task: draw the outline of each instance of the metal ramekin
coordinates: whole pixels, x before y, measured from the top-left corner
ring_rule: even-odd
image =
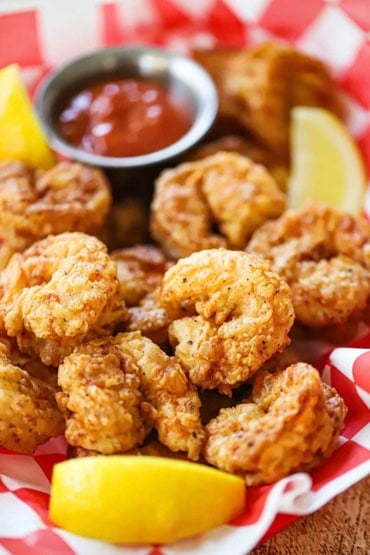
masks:
[[[213,81],[201,66],[189,58],[159,49],[139,46],[122,46],[97,51],[72,61],[55,72],[42,84],[36,99],[36,108],[42,124],[52,147],[63,156],[84,163],[108,169],[131,170],[161,164],[180,156],[197,143],[209,130],[216,116],[218,105],[217,93]],[[193,121],[187,133],[174,143],[163,149],[144,155],[128,157],[109,157],[86,152],[66,142],[58,133],[56,126],[56,116],[63,101],[68,95],[81,89],[84,85],[109,76],[127,77],[148,79],[168,87],[178,99],[190,107]]]

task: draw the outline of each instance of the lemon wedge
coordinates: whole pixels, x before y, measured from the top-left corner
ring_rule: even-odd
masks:
[[[334,208],[356,214],[360,213],[363,207],[366,187],[366,174],[363,161],[356,144],[343,123],[331,113],[323,109],[304,107],[297,107],[292,110],[291,139],[291,151],[292,167],[290,179],[288,185],[288,207],[293,208],[299,208],[308,199],[326,203]]]
[[[37,118],[33,110],[31,101],[22,83],[18,66],[14,64],[0,70],[0,160],[21,160],[32,167],[48,169],[55,164],[55,157],[47,142]]]
[[[168,543],[200,533],[224,523],[242,511],[245,501],[245,484],[241,478],[203,465],[180,460],[146,456],[124,456],[114,455],[73,459],[56,464],[53,470],[50,506],[50,517],[53,522],[67,530],[83,536],[114,542],[131,543]]]

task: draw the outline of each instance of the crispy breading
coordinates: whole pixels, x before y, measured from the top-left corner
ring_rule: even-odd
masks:
[[[176,358],[167,356],[160,348],[147,338],[142,336],[138,331],[132,333],[120,334],[121,340],[121,347],[128,355],[134,359],[140,371],[142,392],[148,403],[146,407],[149,420],[157,430],[160,441],[172,451],[186,451],[190,459],[197,460],[204,441],[204,433],[200,417],[200,400],[196,389],[189,381]]]
[[[289,173],[288,163],[280,159],[266,147],[250,137],[243,136],[242,135],[223,135],[217,139],[204,143],[190,151],[187,157],[187,161],[194,161],[199,160],[217,153],[221,151],[226,152],[235,152],[245,157],[250,158],[254,163],[264,165],[282,190],[286,190]]]
[[[128,307],[135,306],[148,294],[152,292],[161,284],[164,272],[172,265],[166,258],[160,248],[153,245],[136,245],[130,248],[122,249],[111,252],[110,255],[117,265],[118,271],[118,278],[123,286],[123,296],[125,303]]]
[[[64,419],[57,406],[54,395],[54,389],[43,381],[31,376],[19,366],[12,363],[8,347],[4,342],[0,342],[0,446],[21,453],[32,453],[38,445],[45,443],[49,438],[62,434],[65,426]]]
[[[140,379],[137,367],[131,358],[126,356],[121,347],[120,335],[114,338],[110,337],[92,340],[77,347],[74,352],[65,358],[58,371],[58,382],[63,392],[57,394],[57,399],[60,409],[66,414],[66,439],[70,445],[105,454],[119,453],[140,445],[144,440],[151,427],[145,422],[142,408],[143,398],[140,388]]]
[[[283,211],[286,204],[286,198],[272,177],[263,166],[254,163],[249,159],[233,152],[219,152],[211,156],[194,162],[184,163],[172,169],[163,171],[156,181],[154,195],[151,207],[151,232],[168,256],[175,258],[183,257],[200,250],[220,247],[243,248],[255,229],[268,219],[278,217]],[[216,223],[220,233],[214,233],[211,228]]]
[[[259,369],[264,362],[284,349],[289,342],[288,334],[294,319],[290,288],[271,268],[269,263],[240,251],[230,251],[223,249],[212,249],[196,253],[180,260],[165,273],[161,293],[161,303],[174,319],[169,328],[169,338],[175,349],[175,354],[188,373],[192,382],[204,388],[218,388],[222,393],[230,394],[232,388],[245,381]]]
[[[247,485],[256,485],[273,482],[294,472],[311,469],[330,456],[336,444],[347,410],[343,401],[335,390],[322,383],[318,371],[308,364],[298,363],[272,374],[262,370],[256,377],[251,396],[248,401],[231,408],[222,409],[217,417],[206,426],[208,437],[203,452],[207,462],[223,470],[244,476]]]
[[[160,306],[155,290],[161,285],[164,273],[172,264],[165,256],[159,247],[152,245],[137,245],[131,248],[115,250],[111,254],[111,258],[116,262],[118,270],[118,277],[122,286],[124,302],[128,307],[128,319],[125,325],[125,331],[140,331],[156,343],[163,344],[168,340],[168,326],[171,321],[164,308]]]
[[[158,291],[154,291],[153,293],[149,293],[140,301],[138,305],[128,308],[128,320],[125,325],[125,331],[140,331],[145,336],[149,338],[158,345],[163,345],[168,342],[168,328],[173,319],[167,311],[162,307],[158,298]]]
[[[258,255],[269,260],[274,268],[291,286],[297,320],[307,325],[317,327],[342,324],[365,308],[370,295],[370,225],[364,219],[340,212],[325,205],[310,201],[300,209],[286,211],[280,218],[262,225],[253,235],[246,248],[247,252]]]
[[[117,304],[116,294],[119,287],[116,265],[107,254],[105,247],[97,238],[78,232],[50,236],[36,243],[22,253],[16,253],[2,272],[0,278],[0,329],[10,337],[15,337],[21,351],[39,356],[44,364],[57,366],[68,353],[86,337],[99,332],[108,322],[111,331],[115,324],[128,316],[122,299],[112,311],[112,304]]]
[[[78,163],[62,162],[45,172],[36,172],[20,162],[2,162],[0,166],[0,233],[8,246],[16,251],[24,250],[34,242],[50,234],[56,234],[68,231],[79,231],[93,234],[97,233],[102,226],[106,215],[111,205],[111,195],[108,183],[101,171]]]
[[[289,129],[291,109],[295,106],[315,106],[330,110],[339,115],[343,113],[334,82],[326,66],[319,60],[297,51],[293,47],[280,43],[267,42],[250,48],[235,50],[195,50],[192,55],[213,76],[220,97],[219,117],[223,120],[236,122],[284,160],[289,158]]]
[[[5,347],[8,358],[12,364],[27,372],[31,378],[36,378],[48,384],[55,392],[57,389],[57,368],[43,364],[37,357],[23,353],[19,350],[15,338],[4,338],[0,338],[0,349]]]
[[[7,243],[3,242],[1,242],[0,247],[0,271],[4,269],[7,265],[9,261],[12,256],[16,251],[10,247],[9,247]]]

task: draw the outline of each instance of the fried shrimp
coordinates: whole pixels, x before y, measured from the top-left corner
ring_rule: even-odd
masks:
[[[167,332],[170,319],[164,308],[160,306],[155,290],[161,285],[164,273],[173,264],[166,259],[162,250],[153,245],[137,245],[130,248],[117,250],[111,253],[111,258],[116,262],[118,270],[118,277],[122,285],[124,302],[128,307],[128,319],[125,326],[126,331],[140,331],[155,342],[161,345],[167,341]]]
[[[140,379],[137,367],[131,358],[126,356],[121,347],[121,339],[119,335],[114,338],[110,337],[96,339],[78,346],[73,353],[66,357],[58,372],[58,382],[63,392],[57,394],[57,399],[60,409],[66,414],[66,439],[70,445],[105,454],[120,453],[141,445],[151,428],[145,423],[142,407],[143,398],[140,388]]]
[[[157,430],[160,441],[172,451],[186,451],[190,459],[197,460],[204,441],[204,431],[201,423],[200,412],[200,400],[196,389],[189,381],[176,358],[167,356],[160,348],[147,338],[142,336],[139,332],[119,334],[121,338],[121,347],[136,363],[140,371],[142,392],[144,397],[148,403],[146,409],[149,420]]]
[[[13,365],[19,367],[30,375],[31,378],[36,378],[48,384],[53,390],[57,391],[57,368],[43,364],[37,357],[33,357],[19,351],[18,347],[14,338],[0,338],[0,349],[5,347],[8,358]]]
[[[223,135],[219,138],[207,143],[202,144],[191,151],[187,157],[187,160],[192,161],[199,160],[222,151],[239,153],[241,155],[250,158],[254,163],[264,165],[283,191],[286,191],[286,185],[289,175],[289,170],[287,162],[282,161],[272,153],[265,147],[245,136],[239,136],[240,135]]]
[[[176,259],[200,250],[220,247],[243,248],[255,229],[265,221],[280,215],[285,207],[286,198],[272,177],[265,168],[236,153],[230,152],[219,152],[213,155],[197,161],[183,164],[173,169],[165,170],[156,181],[154,196],[151,208],[151,229],[153,236],[157,239],[168,256]],[[212,233],[213,224],[218,226],[220,234]]]
[[[101,171],[77,163],[63,162],[58,164],[46,172],[36,172],[29,168],[21,162],[3,162],[0,166],[0,233],[9,247],[17,251],[23,250],[36,241],[50,234],[56,234],[68,231],[79,231],[94,234],[102,227],[106,215],[111,205],[111,196],[108,182]]]
[[[208,437],[203,452],[207,462],[225,471],[244,476],[248,486],[273,482],[294,472],[311,469],[330,456],[335,446],[347,412],[344,402],[334,389],[321,382],[319,372],[309,364],[298,363],[272,374],[262,370],[256,377],[251,396],[248,401],[231,408],[221,409],[219,415],[207,425],[206,429]]]
[[[1,341],[0,346],[0,446],[21,453],[32,453],[37,446],[45,442],[50,438],[62,434],[64,430],[64,419],[57,406],[54,395],[54,390],[43,381],[32,377],[20,367],[12,363],[9,352],[5,344]]]
[[[268,147],[272,152],[286,159],[289,154],[289,122],[291,109],[295,106],[316,106],[328,109],[340,115],[342,111],[336,90],[335,84],[326,67],[321,61],[298,51],[284,44],[268,42],[243,50],[196,50],[193,55],[197,61],[207,69],[216,82],[220,100],[219,119],[233,121]]]
[[[172,319],[169,313],[161,306],[156,292],[147,294],[136,306],[128,308],[128,319],[125,325],[125,331],[140,331],[145,336],[152,340],[155,344],[162,345],[168,343],[168,329]]]
[[[200,252],[180,260],[165,273],[161,293],[161,303],[171,313],[174,320],[169,329],[169,337],[177,356],[193,383],[207,389],[218,388],[221,393],[231,394],[231,389],[247,379],[260,368],[263,363],[282,350],[289,342],[288,333],[292,325],[294,316],[290,290],[286,283],[272,270],[268,262],[242,252],[222,249],[213,249]]]
[[[157,247],[153,245],[137,245],[130,248],[113,251],[110,255],[117,265],[118,271],[118,277],[123,286],[123,294],[125,303],[128,307],[135,306],[148,294],[153,292],[161,283],[164,274],[171,264],[166,258],[161,250]]]
[[[16,253],[2,272],[0,278],[0,330],[10,337],[15,337],[20,351],[38,355],[44,364],[58,366],[62,359],[88,336],[104,327],[112,329],[115,324],[127,316],[126,308],[120,299],[120,306],[115,306],[112,319],[112,304],[117,304],[116,294],[119,287],[116,265],[107,254],[105,246],[97,238],[77,232],[48,237],[34,244],[22,253]]]
[[[255,254],[268,259],[275,270],[287,281],[291,288],[297,320],[308,326],[317,327],[342,324],[365,307],[370,294],[370,226],[366,221],[348,214],[341,213],[324,205],[308,202],[300,210],[290,210],[273,222],[267,222],[256,231],[246,248],[247,252]]]

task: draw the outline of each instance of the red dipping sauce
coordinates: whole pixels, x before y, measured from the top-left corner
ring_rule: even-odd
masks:
[[[157,151],[172,144],[181,138],[189,129],[192,123],[190,111],[187,107],[177,102],[166,88],[153,82],[133,79],[113,79],[96,82],[68,99],[58,117],[58,131],[65,141],[90,153],[113,157],[124,157],[137,156]]]

